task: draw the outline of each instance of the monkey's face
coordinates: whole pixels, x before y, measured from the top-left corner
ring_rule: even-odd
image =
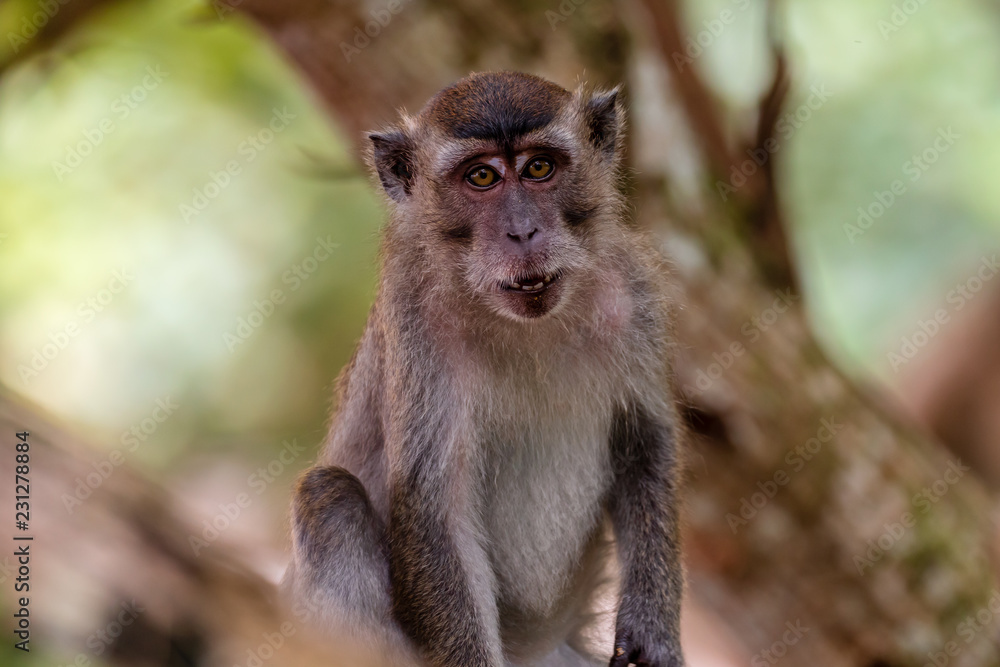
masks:
[[[509,319],[528,320],[554,314],[582,280],[599,249],[594,228],[614,218],[618,200],[614,184],[620,113],[614,92],[601,95],[574,94],[541,79],[517,73],[476,74],[439,93],[415,119],[408,119],[403,128],[372,135],[374,165],[385,190],[397,205],[396,221],[417,243],[452,292]]]
[[[437,186],[441,214],[437,230],[443,241],[442,250],[460,261],[450,263],[458,269],[464,287],[499,314],[515,318],[539,318],[555,310],[572,284],[574,271],[582,262],[584,250],[580,239],[573,236],[567,217],[568,195],[574,180],[574,164],[571,150],[552,141],[541,142],[536,139],[505,147],[489,142],[463,147],[445,168]]]

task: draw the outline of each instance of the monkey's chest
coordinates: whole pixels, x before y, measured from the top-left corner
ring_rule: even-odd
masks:
[[[482,441],[485,449],[481,506],[483,524],[502,605],[528,618],[545,617],[554,613],[573,586],[602,518],[602,501],[610,481],[607,417],[598,406],[566,406],[548,405],[541,411],[536,404],[532,419],[519,418],[515,407],[502,418],[491,421]]]

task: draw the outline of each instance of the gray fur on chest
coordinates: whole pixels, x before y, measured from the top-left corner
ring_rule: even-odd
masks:
[[[555,381],[532,387],[522,386],[493,399],[480,411],[478,445],[480,452],[482,491],[479,497],[482,527],[495,573],[501,603],[529,617],[545,617],[553,614],[570,589],[602,517],[601,503],[611,478],[607,439],[609,434],[611,401],[600,390],[581,397],[581,392],[568,392],[562,382]],[[574,395],[573,403],[564,402],[561,396]]]

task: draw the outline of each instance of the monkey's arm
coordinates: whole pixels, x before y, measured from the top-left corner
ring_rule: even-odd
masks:
[[[679,636],[680,605],[683,588],[683,577],[680,561],[678,506],[679,467],[675,428],[669,418],[655,417],[641,405],[634,404],[617,411],[611,433],[611,450],[615,476],[608,507],[615,533],[622,570],[622,596],[617,618],[615,647],[610,667],[625,667],[631,663],[652,667],[680,667],[684,665]]]
[[[430,664],[439,667],[459,665],[474,667],[498,667],[503,664],[496,607],[492,589],[492,574],[484,551],[477,537],[468,498],[463,491],[461,468],[448,446],[440,442],[418,449],[420,440],[409,443],[409,454],[400,464],[392,482],[392,504],[389,529],[393,609],[396,618]],[[426,435],[429,426],[425,423],[416,428]]]

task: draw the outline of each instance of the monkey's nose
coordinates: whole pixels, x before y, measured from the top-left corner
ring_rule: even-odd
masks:
[[[515,242],[524,242],[530,240],[535,236],[539,229],[533,228],[529,231],[516,233],[508,232],[507,235],[508,238]]]

